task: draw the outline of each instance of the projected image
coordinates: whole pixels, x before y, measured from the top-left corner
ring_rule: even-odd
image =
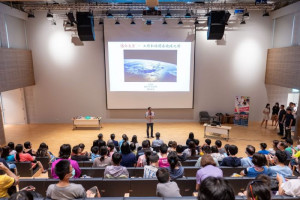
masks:
[[[155,50],[157,51],[149,50],[124,50],[124,81],[127,82],[177,82],[177,50]]]

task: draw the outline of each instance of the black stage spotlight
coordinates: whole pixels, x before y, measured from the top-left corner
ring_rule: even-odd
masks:
[[[107,10],[106,15],[108,18],[113,18],[113,14],[109,11],[108,12]]]
[[[101,17],[99,20],[99,25],[102,25],[103,23],[103,19]]]
[[[269,16],[269,11],[268,13],[266,9],[263,14],[263,17]]]
[[[130,24],[133,25],[135,25],[136,24],[134,20],[134,19],[133,17]]]
[[[129,10],[126,17],[128,18],[132,18],[133,16],[131,12],[129,11],[131,10]]]
[[[165,18],[164,19],[162,24],[165,25],[167,24],[167,22]]]
[[[74,22],[76,25],[77,23],[75,20],[75,18],[72,11],[70,11],[70,12],[66,14],[68,18],[71,25],[72,26],[74,26]]]
[[[242,25],[246,24],[246,22],[243,16],[242,19],[240,23]]]
[[[185,18],[191,18],[191,12],[190,14],[189,10],[186,10]]]
[[[119,25],[120,23],[118,19],[118,17],[115,22],[115,25]]]
[[[152,21],[150,20],[146,20],[146,25],[152,25]]]
[[[48,20],[52,20],[53,19],[53,15],[49,9],[48,11],[47,16],[46,16]]]
[[[180,17],[178,24],[181,25],[184,23],[182,21]]]
[[[200,23],[198,21],[196,17],[195,20],[194,24],[197,25]]]
[[[28,14],[28,18],[35,18],[34,14],[32,10],[30,10]]]
[[[169,9],[167,11],[167,15],[166,13],[165,18],[171,18],[172,16]]]
[[[209,9],[207,9],[207,11],[205,15],[205,17],[209,17],[210,15]]]
[[[244,12],[243,16],[245,17],[249,17],[250,16],[248,10],[247,12],[247,8]]]

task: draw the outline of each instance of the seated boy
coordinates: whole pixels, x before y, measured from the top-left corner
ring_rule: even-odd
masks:
[[[55,172],[57,176],[58,176],[60,180],[57,184],[53,184],[49,185],[49,186],[46,193],[46,197],[51,199],[64,200],[72,199],[85,198],[86,196],[86,192],[82,185],[78,184],[70,183],[69,180],[71,178],[75,175],[75,172],[70,164],[70,161],[68,160],[63,159],[56,164],[55,168]]]
[[[238,149],[236,145],[230,145],[228,149],[229,155],[228,157],[225,157],[220,165],[220,166],[224,166],[235,167],[241,166],[241,159],[237,157],[236,156],[237,152],[238,154]]]
[[[73,155],[71,157],[72,160],[79,161],[89,161],[89,159],[87,155],[81,155],[81,149],[79,145],[77,145],[73,147],[72,151]]]
[[[122,160],[122,156],[121,154],[116,152],[112,155],[112,159],[113,165],[107,166],[105,169],[104,174],[104,178],[128,178],[129,176],[129,174],[126,168],[127,167],[120,166],[121,160]]]
[[[8,198],[9,196],[7,192],[8,189],[12,186],[14,186],[18,184],[19,180],[19,178],[12,172],[1,162],[0,163],[0,198]]]
[[[158,181],[156,192],[157,196],[162,197],[181,197],[180,192],[180,190],[176,182],[170,182],[170,176],[169,171],[165,168],[160,168],[156,173],[156,174]]]
[[[157,154],[153,155],[152,154],[149,158],[150,162],[150,165],[145,165],[144,168],[144,173],[143,178],[156,178],[156,173],[158,169],[158,162],[159,158]]]

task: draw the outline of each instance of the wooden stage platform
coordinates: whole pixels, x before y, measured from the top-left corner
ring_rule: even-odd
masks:
[[[72,145],[72,146],[83,142],[86,146],[86,150],[89,151],[93,141],[97,138],[98,133],[103,133],[105,142],[107,141],[111,133],[115,133],[117,140],[120,140],[122,134],[126,133],[131,140],[132,135],[137,135],[139,144],[146,139],[146,123],[103,123],[101,130],[97,129],[86,129],[72,130],[72,123],[69,124],[39,124],[17,125],[5,125],[5,134],[7,142],[13,141],[17,144],[20,143],[22,144],[26,141],[31,141],[33,145],[33,149],[37,149],[40,143],[43,142],[47,143],[50,151],[57,155],[61,144],[68,143]],[[224,146],[226,143],[238,145],[239,151],[238,156],[245,156],[245,147],[249,144],[254,145],[259,151],[259,144],[263,142],[267,143],[269,149],[272,147],[272,141],[275,139],[281,140],[279,136],[278,136],[274,126],[269,126],[267,129],[260,127],[260,123],[256,122],[251,122],[248,127],[243,127],[235,126],[232,124],[228,124],[225,126],[232,126],[232,128],[229,141],[222,140]],[[175,140],[180,144],[184,145],[187,138],[190,132],[194,133],[196,138],[200,140],[200,145],[204,144],[204,127],[196,122],[178,122],[174,123],[154,123],[154,132],[161,132],[161,139],[166,143],[171,140]],[[217,138],[211,136],[212,143],[214,143]]]

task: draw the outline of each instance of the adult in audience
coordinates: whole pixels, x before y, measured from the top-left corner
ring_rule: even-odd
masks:
[[[115,148],[119,147],[119,145],[118,141],[115,140],[115,135],[113,132],[110,136],[110,140],[107,141],[107,145],[108,144],[111,142],[113,142],[115,147]]]
[[[156,173],[158,169],[158,162],[159,158],[157,154],[152,154],[152,156],[151,154],[149,158],[150,164],[151,165],[145,165],[144,168],[144,173],[143,178],[156,178]]]
[[[220,165],[221,166],[225,166],[236,167],[241,166],[241,159],[237,157],[236,156],[237,152],[238,154],[238,147],[235,145],[230,145],[228,149],[229,155],[228,157],[225,157]]]
[[[187,157],[195,156],[198,155],[198,150],[197,152],[195,144],[192,140],[189,144],[187,149],[185,149],[183,153],[185,153]]]
[[[279,104],[277,101],[274,106],[272,108],[272,114],[271,118],[272,122],[272,127],[274,123],[275,127],[278,121],[278,115],[280,108],[279,109]]]
[[[286,113],[285,108],[284,110],[285,106],[283,104],[282,106],[281,104],[279,113],[278,117],[279,131],[278,135],[279,134],[281,136],[285,135],[284,134],[284,121]]]
[[[178,145],[176,148],[176,151],[179,161],[184,162],[187,158],[185,153],[183,153],[184,149],[182,145]]]
[[[147,134],[147,138],[149,138],[149,127],[151,130],[151,138],[154,138],[153,133],[153,128],[154,122],[153,124],[154,120],[155,114],[151,107],[148,107],[146,114],[145,113],[145,118],[147,122],[147,131],[146,129]]]
[[[59,177],[59,181],[57,184],[53,184],[49,185],[47,190],[46,193],[46,197],[52,199],[60,199],[64,200],[71,199],[85,198],[86,196],[86,192],[82,185],[80,184],[70,183],[69,180],[70,178],[74,177],[75,174],[71,164],[70,165],[70,161],[66,159],[61,159],[63,160],[59,160],[55,166],[55,174]]]
[[[206,155],[211,155],[212,152],[210,146],[206,145],[207,146],[203,146],[202,149],[203,154],[202,157],[199,157],[195,165],[195,167],[199,167],[200,169],[201,165],[201,161],[203,156]],[[213,158],[214,161],[216,166],[219,166],[219,163],[217,159],[215,158]]]
[[[112,159],[113,165],[109,166],[106,167],[104,173],[104,178],[128,178],[129,176],[129,174],[126,168],[127,167],[120,166],[120,163],[122,159],[122,155],[119,153],[117,152],[113,154]]]
[[[14,142],[9,142],[7,146],[11,147],[10,148],[10,155],[15,155],[16,153],[15,149],[15,145]]]
[[[260,146],[261,150],[257,152],[264,155],[267,155],[271,153],[267,150],[266,151],[267,145],[266,143],[260,143]]]
[[[122,140],[119,141],[119,147],[121,147],[124,142],[128,142],[128,136],[125,134],[122,135]]]
[[[220,154],[225,154],[226,152],[224,148],[222,146],[222,141],[220,140],[216,140],[215,142],[215,146],[216,145],[218,149]]]
[[[181,197],[180,192],[180,190],[176,182],[170,182],[170,176],[169,171],[165,168],[161,168],[157,170],[156,175],[157,178],[159,183],[157,184],[156,195],[160,197]]]
[[[100,157],[99,152],[99,147],[97,146],[93,146],[91,150],[92,154],[91,152],[91,159],[93,162],[96,158]]]
[[[281,195],[286,195],[296,197],[300,197],[300,179],[291,179],[287,180],[281,176],[282,175],[277,174],[276,178],[279,184],[278,185],[278,194]]]
[[[265,122],[265,128],[267,128],[267,124],[270,117],[269,118],[270,112],[270,104],[268,103],[264,109],[262,113],[263,113],[263,119],[261,123],[261,128]]]
[[[98,135],[98,142],[103,141],[105,141],[103,139],[103,135],[104,134],[100,133]]]
[[[270,188],[267,184],[260,180],[254,180],[250,182],[247,187],[247,198],[250,200],[271,200],[271,192]]]
[[[131,143],[135,144],[136,150],[138,150],[139,146],[138,139],[137,141],[137,137],[138,136],[134,135],[133,134],[132,139],[130,143],[131,145]]]
[[[235,200],[235,197],[233,189],[231,187],[227,181],[220,177],[207,177],[201,184],[198,194],[198,200]]]
[[[194,143],[195,138],[194,140],[194,134],[195,133],[191,132],[189,134],[188,140],[187,138],[186,143],[187,147],[192,140]]]
[[[26,153],[30,154],[31,156],[35,156],[36,155],[36,151],[34,150],[32,150],[32,146],[31,142],[28,141],[24,143],[24,148],[23,152]]]
[[[157,131],[155,135],[156,139],[152,142],[152,147],[159,147],[164,143],[163,140],[160,139],[160,133],[158,132]]]
[[[202,182],[208,177],[223,177],[223,173],[221,169],[217,167],[215,162],[211,155],[207,154],[206,154],[202,156],[201,162],[201,166],[202,168],[197,171],[196,178],[196,189],[198,192],[201,182]]]
[[[145,149],[144,155],[140,156],[137,161],[137,167],[143,167],[147,165],[150,165],[150,161],[149,159],[152,153],[153,152],[149,149],[147,149],[146,151]]]
[[[71,156],[71,159],[77,161],[89,161],[89,160],[88,156],[84,155],[81,155],[80,150],[80,149],[79,145],[75,145],[77,146],[73,146],[72,150],[73,156]]]
[[[18,184],[19,182],[19,178],[12,172],[1,162],[0,163],[0,198],[8,198],[9,196],[7,192],[8,189],[12,186],[14,186]]]
[[[249,177],[255,177],[260,174],[268,174],[268,169],[265,165],[267,164],[267,161],[265,155],[258,153],[256,153],[253,155],[252,162],[254,166],[252,167],[248,167],[241,172],[241,175]]]
[[[124,143],[123,143],[121,147],[122,157],[121,166],[128,167],[135,167],[136,165],[136,156],[132,153],[130,149],[130,145],[126,142]]]
[[[16,152],[17,152],[15,156],[15,161],[18,162],[31,162],[32,166],[32,169],[35,170],[39,168],[42,172],[42,173],[46,173],[47,171],[46,169],[45,171],[40,161],[36,161],[34,156],[32,156],[28,153],[23,153],[23,145],[19,144],[17,144],[16,147]]]
[[[168,161],[168,151],[167,153],[168,149],[168,146],[165,144],[164,144],[160,146],[160,154],[159,163],[159,167],[166,168],[164,167],[169,167],[170,165]]]
[[[182,178],[184,174],[184,169],[181,164],[181,163],[178,158],[176,154],[177,153],[173,151],[168,154],[168,161],[170,165],[170,166],[166,168],[169,170],[171,180],[175,180],[179,178]]]
[[[291,128],[294,120],[295,120],[293,115],[292,113],[292,109],[288,108],[286,111],[285,120],[285,136],[280,139],[284,139],[291,138]]]
[[[55,171],[55,167],[58,162],[62,160],[69,160],[70,163],[74,171],[73,174],[75,171],[75,176],[74,174],[73,178],[79,178],[81,174],[81,171],[77,162],[78,161],[71,160],[70,158],[71,152],[71,148],[70,144],[64,144],[60,146],[59,157],[59,159],[58,159],[52,163],[51,168],[51,172],[52,176],[54,179],[58,179],[59,178]]]
[[[277,146],[278,150],[285,152],[286,156],[287,156],[287,160],[290,160],[291,158],[292,153],[291,155],[290,152],[285,149],[288,147],[285,142],[281,142],[283,141],[279,142]]]
[[[138,160],[139,156],[143,155],[145,151],[150,149],[150,146],[148,141],[146,140],[145,139],[142,143],[142,149],[137,152],[136,158],[137,158]]]
[[[108,150],[108,156],[111,157],[113,156],[111,155],[113,155],[115,151],[115,147],[113,143],[114,142],[110,142],[110,144],[109,142],[107,146]]]
[[[39,157],[48,157],[50,161],[50,163],[51,163],[56,160],[56,157],[48,150],[48,146],[47,144],[43,142],[44,143],[41,143],[36,153],[36,156]]]
[[[92,167],[105,167],[112,164],[112,158],[110,157],[108,157],[108,150],[106,146],[102,146],[100,149],[100,157],[96,158],[93,163]]]
[[[241,165],[244,167],[253,167],[252,159],[255,152],[256,151],[254,146],[250,145],[249,144],[246,148],[245,152],[247,156],[246,158],[242,158],[241,161]]]
[[[284,177],[292,176],[292,171],[289,167],[284,164],[287,159],[286,153],[282,151],[278,150],[277,150],[274,158],[275,162],[276,165],[274,166],[269,167],[268,171],[268,175],[272,177],[276,177],[278,172],[279,173]]]
[[[211,156],[219,162],[223,160],[225,157],[225,155],[220,153],[219,154],[219,150],[217,146],[215,145],[214,144],[211,148]]]

